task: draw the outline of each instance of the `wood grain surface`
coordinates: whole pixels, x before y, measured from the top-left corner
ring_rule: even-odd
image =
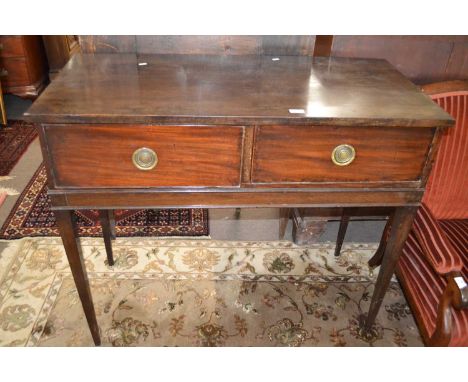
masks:
[[[252,180],[255,183],[292,182],[322,182],[339,181],[343,182],[390,181],[412,181],[419,180],[434,133],[431,129],[419,128],[386,129],[321,126],[306,128],[299,126],[261,126],[257,129],[253,159]],[[356,149],[356,158],[352,163],[346,166],[336,166],[331,159],[331,155],[334,148],[341,144],[350,144]]]
[[[56,187],[151,187],[174,186],[215,186],[226,187],[240,185],[241,156],[243,128],[230,126],[223,128],[196,126],[82,126],[45,126],[45,132],[49,155],[54,158],[52,172]],[[143,147],[150,148],[157,153],[159,161],[154,169],[147,171],[138,170],[132,162],[132,155],[136,149]]]
[[[432,127],[453,125],[453,119],[388,63],[382,60],[293,56],[278,56],[279,60],[273,61],[271,56],[160,55],[138,56],[131,54],[98,54],[94,55],[75,55],[62,71],[60,75],[46,90],[41,98],[24,114],[27,120],[45,123],[63,123],[67,122],[88,123],[225,124],[299,124],[347,126],[417,126]],[[303,113],[290,113],[290,109],[303,109]]]

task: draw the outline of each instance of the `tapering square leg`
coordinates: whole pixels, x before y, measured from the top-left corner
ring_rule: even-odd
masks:
[[[417,211],[417,207],[398,207],[395,211],[391,225],[389,234],[390,236],[383,255],[381,267],[379,272],[367,317],[365,321],[365,329],[371,329],[381,305],[385,294],[387,290],[405,242],[411,229],[414,218]]]
[[[88,323],[95,345],[99,346],[101,344],[99,327],[97,321],[90,288],[83,257],[75,235],[71,211],[60,210],[54,212],[60,233],[69,263],[75,283],[84,311]]]
[[[112,240],[115,240],[116,238],[116,225],[115,221],[114,210],[107,210],[108,212],[109,221],[110,231],[110,235]]]
[[[368,262],[369,267],[373,269],[381,265],[387,244],[390,229],[392,224],[393,216],[392,214],[388,219],[382,234],[381,240],[379,244],[379,246],[377,250],[373,256]]]
[[[347,208],[343,208],[343,210],[340,222],[337,238],[335,250],[334,255],[339,257],[341,250],[347,230],[348,225],[350,216],[349,212]]]

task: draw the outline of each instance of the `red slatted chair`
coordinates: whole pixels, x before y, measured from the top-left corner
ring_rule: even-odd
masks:
[[[423,204],[419,210],[397,267],[397,275],[412,309],[424,341],[426,345],[439,346],[468,346],[468,161],[468,81],[452,81],[425,86],[423,90],[456,119],[456,126],[442,135],[440,148],[429,179],[423,200]]]

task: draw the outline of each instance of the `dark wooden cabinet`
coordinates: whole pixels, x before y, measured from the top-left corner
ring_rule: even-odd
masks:
[[[21,97],[28,98],[36,98],[45,87],[48,81],[47,67],[47,61],[42,40],[40,36],[0,36],[0,78],[2,85],[3,92],[14,94]]]
[[[47,57],[49,68],[49,76],[52,81],[58,73],[74,54],[80,51],[78,36],[72,35],[44,35],[42,37]]]

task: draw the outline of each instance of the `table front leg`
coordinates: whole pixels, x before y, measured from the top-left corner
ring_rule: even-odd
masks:
[[[75,283],[84,311],[95,345],[99,346],[101,343],[99,329],[94,308],[91,292],[82,254],[76,238],[72,218],[72,211],[55,211],[55,216],[72,273]]]
[[[369,330],[372,328],[386,292],[388,288],[398,260],[401,254],[404,244],[411,229],[414,218],[417,211],[417,207],[398,207],[395,211],[392,220],[390,230],[390,236],[385,249],[379,274],[377,279],[368,314],[366,319],[364,329]]]

